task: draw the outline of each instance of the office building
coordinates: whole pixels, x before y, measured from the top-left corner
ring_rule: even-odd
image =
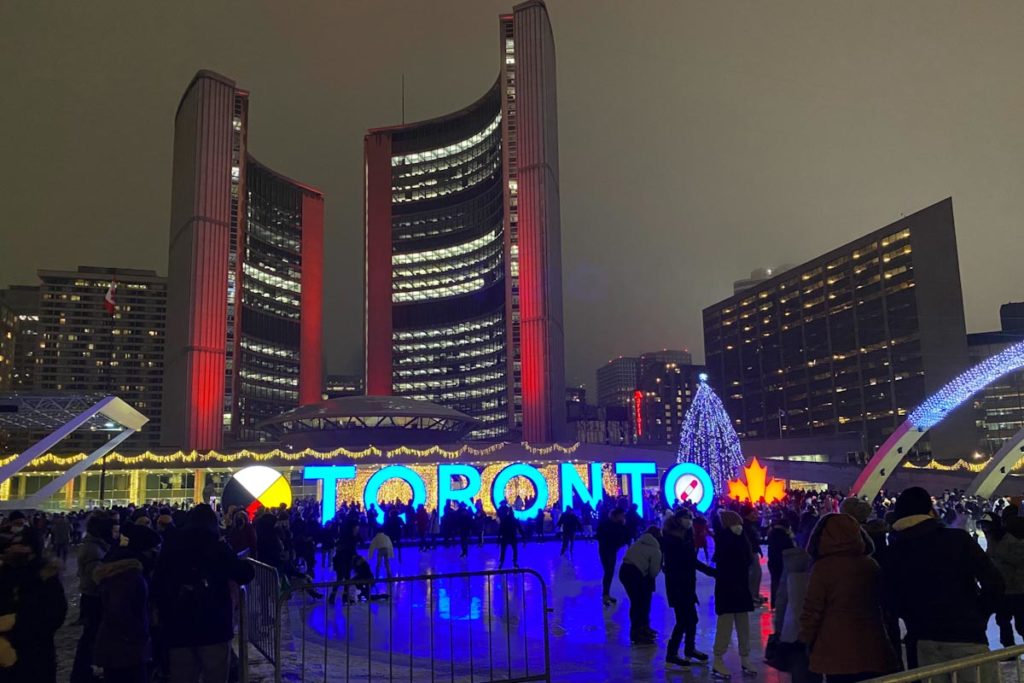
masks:
[[[17,314],[0,299],[0,391],[5,391],[11,388],[14,370],[15,339],[17,328]]]
[[[0,300],[15,316],[13,357],[10,380],[8,388],[14,390],[31,390],[34,386],[36,355],[39,344],[39,308],[40,288],[36,286],[14,285],[0,291]]]
[[[678,447],[680,431],[686,414],[696,394],[700,376],[705,373],[705,367],[691,364],[689,352],[684,354],[685,362],[678,362],[666,353],[665,360],[657,361],[650,357],[656,354],[644,354],[641,358],[648,358],[635,392],[633,409],[630,413],[635,443]]]
[[[541,0],[529,0],[499,18],[499,75],[481,99],[458,111],[432,120],[370,130],[365,138],[366,378],[368,395],[396,395],[432,401],[467,413],[481,422],[471,437],[484,439],[517,435],[530,442],[558,441],[565,432],[558,149],[554,42],[546,8]]]
[[[364,382],[362,377],[357,375],[333,374],[328,374],[325,381],[324,396],[324,400],[329,399],[353,396],[359,396],[364,394]]]
[[[1024,369],[1003,376],[986,386],[974,399],[975,414],[979,437],[979,453],[983,455],[994,455],[1002,446],[1005,441],[1024,428]],[[1001,331],[969,334],[967,341],[972,365],[976,364],[1004,350],[1011,345],[1024,341],[1024,303],[1008,303],[1000,307]]]
[[[722,399],[741,437],[760,439],[851,432],[861,434],[867,454],[877,448],[920,402],[966,368],[968,359],[952,202],[949,198],[764,281],[703,310],[706,361],[711,384]],[[929,432],[931,453],[937,458],[954,460],[971,453],[974,435],[969,412],[959,410]]]
[[[631,406],[633,402],[633,397],[639,383],[640,371],[640,359],[636,357],[627,357],[622,356],[608,361],[596,371],[598,395],[598,405],[603,407],[612,406]]]
[[[166,446],[188,449],[208,449],[266,438],[258,426],[261,421],[302,404],[320,401],[322,390],[322,291],[323,197],[318,190],[284,176],[255,160],[247,148],[249,94],[228,78],[209,71],[199,71],[187,88],[178,107],[175,124],[168,281],[169,285],[164,428]]]
[[[160,440],[167,287],[166,279],[149,270],[79,266],[75,271],[40,270],[38,343],[33,391],[117,395],[151,420],[140,433],[132,437],[138,446],[158,446]],[[83,447],[104,442],[110,435],[77,432],[61,444],[61,448]],[[105,305],[105,297],[112,283],[117,283],[114,295],[116,306],[111,314]]]
[[[692,354],[687,350],[676,350],[665,349],[658,351],[642,353],[639,360],[639,376],[641,379],[651,366],[662,366],[666,364],[674,364],[682,366],[687,366],[692,365]]]

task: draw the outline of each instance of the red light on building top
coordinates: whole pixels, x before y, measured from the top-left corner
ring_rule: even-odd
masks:
[[[637,437],[642,436],[643,432],[642,415],[643,392],[637,389],[634,393],[634,403],[635,419],[637,427]]]

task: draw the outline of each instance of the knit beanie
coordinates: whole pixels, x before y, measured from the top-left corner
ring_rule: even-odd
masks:
[[[719,520],[722,526],[726,528],[743,524],[740,515],[733,511],[723,508],[718,511]]]
[[[903,491],[897,498],[894,508],[895,517],[897,520],[916,515],[924,515],[928,514],[932,511],[933,507],[931,496],[924,488],[918,487],[912,487]]]
[[[848,497],[841,502],[839,509],[840,513],[849,515],[857,520],[861,524],[865,524],[868,520],[872,512],[872,506],[862,499],[855,497]]]

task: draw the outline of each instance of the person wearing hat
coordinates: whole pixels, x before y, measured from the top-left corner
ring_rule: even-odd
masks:
[[[717,619],[713,652],[714,656],[712,674],[715,679],[730,679],[732,674],[723,662],[735,628],[743,674],[747,676],[756,676],[757,672],[749,661],[750,647],[750,630],[749,613],[755,609],[749,581],[750,566],[755,556],[744,530],[743,519],[736,512],[723,508],[718,511],[719,529],[715,536],[715,548],[714,559],[716,574],[714,597]]]
[[[100,621],[95,642],[94,663],[104,669],[104,681],[111,683],[144,683],[147,679],[147,664],[151,657],[149,606],[149,580],[160,543],[160,536],[150,528],[136,523],[125,526],[119,546],[112,549],[93,573],[100,595],[102,605]]]
[[[63,623],[67,612],[67,603],[60,579],[60,562],[48,560],[43,556],[43,536],[26,524],[4,525],[0,533],[0,681],[52,683],[56,681],[56,656],[54,636]],[[13,513],[11,519],[15,522],[25,517],[15,517],[21,513]]]
[[[988,651],[986,630],[989,617],[1003,598],[1004,581],[994,564],[973,538],[964,530],[946,528],[937,517],[930,494],[924,488],[912,487],[902,492],[895,502],[892,542],[883,563],[883,579],[888,602],[907,626],[908,654],[912,642],[916,642],[917,664],[925,666]],[[995,681],[995,666],[980,668],[981,682]],[[978,682],[978,674],[973,670],[960,673],[960,680]],[[939,683],[948,677],[938,675]]]

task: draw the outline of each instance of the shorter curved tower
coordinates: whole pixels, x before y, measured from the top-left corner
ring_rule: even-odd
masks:
[[[220,449],[226,439],[251,442],[260,438],[257,422],[301,404],[320,400],[323,370],[321,344],[322,294],[323,196],[318,190],[286,178],[255,161],[247,153],[248,93],[220,74],[200,70],[189,84],[176,112],[172,180],[162,441],[167,446],[188,450]]]

